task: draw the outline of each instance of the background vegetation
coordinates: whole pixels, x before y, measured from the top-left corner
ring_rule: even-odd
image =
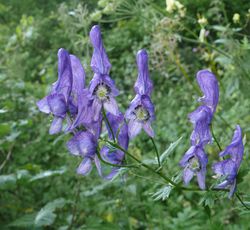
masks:
[[[125,171],[126,176],[117,178],[111,182],[102,180],[94,171],[87,177],[76,175],[75,170],[80,161],[70,155],[64,145],[69,136],[48,136],[49,118],[39,112],[35,103],[47,93],[50,85],[57,77],[57,51],[61,46],[80,58],[86,70],[88,81],[92,76],[89,65],[92,50],[89,43],[88,32],[93,24],[101,24],[105,46],[113,67],[111,74],[121,92],[118,98],[121,110],[124,112],[133,96],[133,84],[137,75],[135,56],[139,49],[146,48],[149,53],[151,77],[154,83],[153,100],[155,104],[157,120],[154,124],[158,149],[162,152],[173,142],[182,137],[170,153],[164,167],[164,172],[168,175],[176,176],[181,172],[178,163],[189,144],[189,137],[192,128],[186,117],[197,106],[196,99],[200,96],[195,79],[196,71],[209,67],[216,75],[220,84],[220,102],[213,123],[215,133],[222,147],[229,144],[235,125],[239,123],[243,127],[245,146],[244,161],[240,170],[241,177],[238,186],[239,191],[244,193],[243,200],[250,208],[249,185],[249,174],[250,98],[250,4],[248,0],[196,0],[192,1],[184,0],[166,8],[165,0],[94,0],[90,1],[36,0],[0,0],[0,151],[0,229],[189,229],[250,229],[249,212],[237,199],[228,200],[225,192],[206,192],[170,191],[164,182],[143,169]],[[130,144],[130,151],[139,158],[148,161],[154,159],[153,147],[146,135],[142,134]],[[207,147],[207,151],[211,162],[218,159],[218,147],[214,144]],[[210,180],[209,185],[214,182]]]

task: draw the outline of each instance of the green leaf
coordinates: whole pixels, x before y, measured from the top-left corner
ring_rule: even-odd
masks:
[[[66,168],[64,166],[62,169],[56,170],[50,170],[44,171],[34,176],[30,179],[30,182],[45,178],[55,175],[60,175],[66,172]]]
[[[211,27],[213,28],[213,29],[217,31],[223,32],[227,31],[228,28],[223,26],[217,25],[215,25]]]
[[[162,163],[162,166],[165,161],[174,150],[179,144],[181,142],[182,138],[181,136],[178,140],[170,144],[170,146],[161,154],[160,159],[161,165]]]
[[[66,201],[65,199],[61,198],[55,200],[51,202],[50,202],[43,207],[37,214],[35,218],[34,223],[36,227],[48,226],[54,223],[56,216],[56,215],[54,212],[57,208],[61,208],[65,205]]]
[[[1,123],[0,126],[0,137],[2,137],[10,133],[11,131],[11,125],[7,123]]]
[[[17,179],[15,175],[13,174],[9,174],[11,175],[1,175],[0,178],[0,189],[5,189],[9,187],[14,185],[15,184]]]
[[[36,213],[31,213],[33,214],[28,214],[21,217],[17,219],[11,223],[10,222],[9,226],[14,227],[32,227],[34,224],[34,218],[36,217]]]
[[[157,192],[152,195],[152,197],[153,197],[155,201],[160,200],[164,200],[168,198],[173,187],[169,185],[168,185],[166,186],[165,186],[157,191]]]

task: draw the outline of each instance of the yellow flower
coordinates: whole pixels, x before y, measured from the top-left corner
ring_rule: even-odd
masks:
[[[233,21],[235,24],[240,22],[240,15],[237,13],[236,12],[233,16]]]
[[[207,25],[208,21],[207,20],[203,15],[202,17],[198,19],[198,23],[202,26],[203,26]]]

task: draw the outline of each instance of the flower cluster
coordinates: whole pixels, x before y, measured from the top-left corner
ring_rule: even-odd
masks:
[[[208,161],[207,155],[204,150],[205,145],[211,142],[210,124],[214,113],[218,104],[219,92],[218,84],[216,78],[212,73],[207,70],[202,70],[197,73],[196,78],[202,92],[203,92],[204,96],[198,100],[202,102],[202,104],[195,111],[189,114],[190,121],[193,125],[194,130],[193,131],[190,138],[191,146],[189,150],[185,154],[179,164],[184,168],[183,177],[184,183],[188,184],[195,174],[197,176],[198,184],[201,189],[205,189],[205,182],[206,168]]]
[[[90,34],[90,40],[93,47],[93,53],[90,65],[93,72],[93,77],[90,82],[89,86],[85,86],[85,71],[79,59],[62,48],[58,52],[58,79],[52,86],[49,94],[38,102],[37,105],[40,111],[53,116],[53,120],[49,132],[51,134],[56,134],[62,131],[74,135],[67,143],[67,148],[72,155],[81,157],[82,161],[77,169],[77,173],[83,175],[89,174],[94,164],[100,176],[107,179],[112,179],[119,171],[119,167],[124,167],[125,153],[131,156],[138,162],[139,161],[127,152],[129,141],[138,135],[143,129],[153,142],[154,132],[152,126],[152,122],[155,118],[155,113],[154,106],[151,100],[151,94],[153,89],[153,85],[149,75],[148,62],[148,55],[145,49],[138,51],[136,59],[137,60],[138,76],[134,86],[135,96],[124,115],[120,110],[115,98],[119,95],[119,92],[110,76],[111,65],[105,50],[102,40],[100,28],[97,25],[92,27]],[[197,73],[196,79],[203,95],[198,101],[202,103],[199,107],[189,114],[189,119],[193,126],[193,130],[190,139],[191,146],[180,161],[180,166],[183,167],[183,181],[187,185],[191,180],[196,175],[200,189],[206,189],[205,179],[208,161],[208,157],[205,151],[205,146],[212,142],[212,137],[210,127],[219,99],[219,91],[218,82],[214,74],[207,70],[202,70]],[[233,195],[236,190],[236,179],[243,156],[244,148],[242,141],[242,134],[240,126],[237,125],[231,144],[226,147],[218,156],[222,157],[229,154],[229,158],[213,164],[212,168],[215,173],[225,179],[214,188],[219,189],[229,189],[229,198]],[[99,141],[101,133],[106,129],[108,138],[105,142]],[[161,176],[161,172],[156,171],[149,166],[142,164],[143,166]],[[109,165],[108,174],[106,168],[103,168],[101,162]],[[118,148],[111,148],[109,143],[113,144]],[[156,148],[157,157],[159,158],[158,152]]]
[[[73,136],[67,143],[67,148],[72,155],[79,156],[83,159],[77,170],[78,174],[87,175],[91,170],[94,163],[100,176],[111,180],[117,173],[119,168],[124,162],[124,151],[111,149],[107,146],[99,146],[98,140],[102,131],[106,127],[110,141],[116,142],[126,151],[129,143],[129,138],[135,137],[140,131],[142,126],[151,138],[154,134],[151,123],[154,118],[154,107],[150,98],[153,86],[149,76],[147,51],[141,50],[137,53],[138,77],[134,87],[137,95],[130,105],[125,117],[119,110],[115,97],[119,95],[119,92],[110,76],[111,65],[104,47],[99,26],[95,25],[90,32],[90,40],[93,47],[93,53],[90,65],[94,75],[88,87],[85,87],[85,71],[79,59],[75,56],[70,54],[64,49],[59,49],[58,54],[58,79],[52,86],[50,93],[44,98],[36,103],[40,111],[52,115],[53,119],[49,133],[56,134],[62,131],[73,134]],[[104,177],[100,160],[105,161],[113,166],[109,174]]]
[[[190,121],[193,125],[193,131],[190,138],[191,146],[180,161],[180,165],[184,168],[183,173],[183,182],[187,185],[193,177],[196,174],[199,186],[202,190],[206,188],[205,180],[206,172],[206,167],[208,162],[208,158],[203,147],[209,143],[211,143],[212,139],[210,129],[210,125],[219,100],[219,89],[217,80],[214,74],[207,70],[202,70],[197,73],[196,78],[200,88],[204,95],[199,100],[202,104],[196,110],[189,114]],[[220,176],[226,176],[226,179],[220,184],[215,187],[219,189],[231,187],[230,188],[229,198],[233,195],[236,187],[236,178],[240,164],[241,163],[244,150],[242,139],[241,129],[238,124],[232,142],[226,149],[219,154],[221,157],[227,154],[231,155],[231,158],[214,164],[212,168],[214,172]]]

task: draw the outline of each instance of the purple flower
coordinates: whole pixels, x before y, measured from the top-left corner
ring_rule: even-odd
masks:
[[[96,26],[93,26],[90,32],[90,38],[92,45],[94,49],[93,54],[91,61],[91,67],[93,71],[94,72],[101,75],[108,75],[111,68],[111,64],[110,63],[104,47],[103,45],[100,28],[98,25],[94,25]]]
[[[70,96],[69,105],[69,109],[70,113],[73,117],[77,114],[78,110],[78,107],[83,103],[82,98],[83,100],[82,95],[84,94],[85,78],[86,77],[84,69],[80,61],[76,56],[72,55],[70,55],[70,59],[71,63],[73,80],[72,84],[72,88]]]
[[[191,135],[191,144],[193,145],[202,144],[207,144],[212,141],[210,140],[212,139],[210,131],[210,126],[209,128],[212,118],[212,114],[210,109],[206,106],[199,106],[196,110],[189,114],[189,117],[190,121],[193,125],[194,129]]]
[[[129,138],[133,138],[140,133],[141,129],[143,128],[146,133],[151,137],[154,137],[154,132],[151,126],[151,122],[155,119],[154,110],[154,106],[151,101],[150,97],[146,95],[136,95],[136,96],[132,101],[127,111],[126,110],[125,118],[129,120],[128,125]]]
[[[51,134],[56,134],[62,130],[62,123],[66,116],[67,111],[69,102],[69,99],[72,87],[72,72],[70,58],[69,53],[65,50],[61,48],[58,52],[58,79],[52,86],[51,91],[48,96],[37,102],[37,105],[40,111],[49,114],[49,113],[53,114],[54,118],[51,125],[49,132]]]
[[[128,128],[129,138],[133,138],[138,135],[142,128],[143,128],[150,137],[154,137],[154,132],[151,126],[151,123],[155,118],[154,106],[150,98],[151,93],[153,88],[152,83],[149,77],[148,66],[148,58],[146,50],[140,50],[137,54],[138,76],[137,80],[134,87],[135,91],[137,94],[130,104],[129,108],[126,112],[125,117],[129,120],[128,124]]]
[[[83,160],[79,166],[77,170],[78,175],[79,174],[86,175],[92,170],[92,162],[95,162],[97,169],[99,174],[102,176],[100,163],[97,154],[96,156],[97,140],[96,138],[91,132],[87,131],[81,131],[77,133],[76,133],[73,138],[72,138],[67,142],[67,146],[70,153],[76,156],[80,156],[83,157]]]
[[[90,83],[89,89],[90,93],[90,99],[93,100],[93,108],[94,120],[98,120],[99,118],[102,107],[103,106],[105,110],[113,114],[114,115],[118,115],[119,111],[117,103],[114,97],[118,95],[120,93],[119,92],[115,86],[114,82],[112,80],[108,75],[104,75],[102,76],[96,73]]]
[[[204,150],[205,145],[211,142],[212,139],[210,129],[210,125],[215,111],[218,103],[219,96],[219,92],[218,83],[216,77],[212,73],[207,70],[202,70],[197,73],[197,81],[204,95],[203,97],[199,99],[204,105],[199,106],[196,110],[189,114],[189,119],[193,126],[193,131],[190,138],[191,143],[191,147],[185,154],[180,162],[180,166],[184,168],[183,175],[183,179],[185,184],[187,185],[196,173],[197,177],[199,186],[201,189],[205,189],[205,183],[206,167],[208,160],[207,156]]]
[[[224,151],[222,151],[218,156],[222,157],[229,154],[230,158],[213,164],[212,168],[214,172],[220,176],[226,176],[225,180],[218,185],[217,184],[216,188],[221,189],[229,188],[230,189],[229,194],[229,198],[231,198],[236,190],[236,179],[239,168],[243,157],[244,149],[243,143],[242,140],[242,133],[241,129],[239,125],[237,125],[230,145],[227,146]]]
[[[123,149],[127,150],[128,148],[129,141],[127,124],[125,123],[123,115],[120,112],[119,116],[115,116],[109,113],[107,115],[107,119],[108,119],[112,129],[113,132],[116,136],[118,133],[118,143]],[[110,163],[120,165],[122,165],[124,158],[124,152],[120,150],[111,151],[108,147],[104,146],[101,150],[101,155],[103,159]],[[111,171],[105,178],[109,180],[110,179],[111,179],[118,173],[119,169],[118,167],[113,167]],[[109,137],[111,140],[112,138],[111,131],[110,131],[108,127]]]
[[[195,174],[197,177],[198,182],[199,186],[201,189],[205,189],[205,183],[206,167],[208,160],[207,156],[202,146],[203,145],[198,145],[194,146],[191,146],[190,148],[185,154],[180,162],[180,166],[184,168],[183,174],[183,178],[185,185],[188,185]]]
[[[114,98],[119,94],[119,92],[115,85],[114,81],[110,78],[109,73],[111,66],[102,42],[101,32],[99,26],[95,25],[97,26],[93,26],[90,32],[90,39],[94,49],[91,62],[91,67],[94,73],[95,73],[93,78],[90,83],[89,89],[91,97],[89,98],[93,100],[94,115],[95,113],[94,120],[98,120],[102,107],[106,110],[114,115],[118,115],[119,113],[118,106]]]
[[[212,113],[214,113],[216,109],[218,103],[219,97],[219,91],[218,82],[214,74],[211,72],[207,70],[202,70],[197,73],[196,78],[200,88],[202,91],[204,95],[203,97],[199,99],[203,104],[204,105],[208,106],[212,111]]]
[[[139,50],[137,54],[137,59],[138,75],[136,83],[135,81],[134,89],[136,93],[137,94],[142,95],[146,95],[150,96],[151,92],[152,92],[153,86],[151,79],[150,81],[148,66],[148,56],[146,50]]]

